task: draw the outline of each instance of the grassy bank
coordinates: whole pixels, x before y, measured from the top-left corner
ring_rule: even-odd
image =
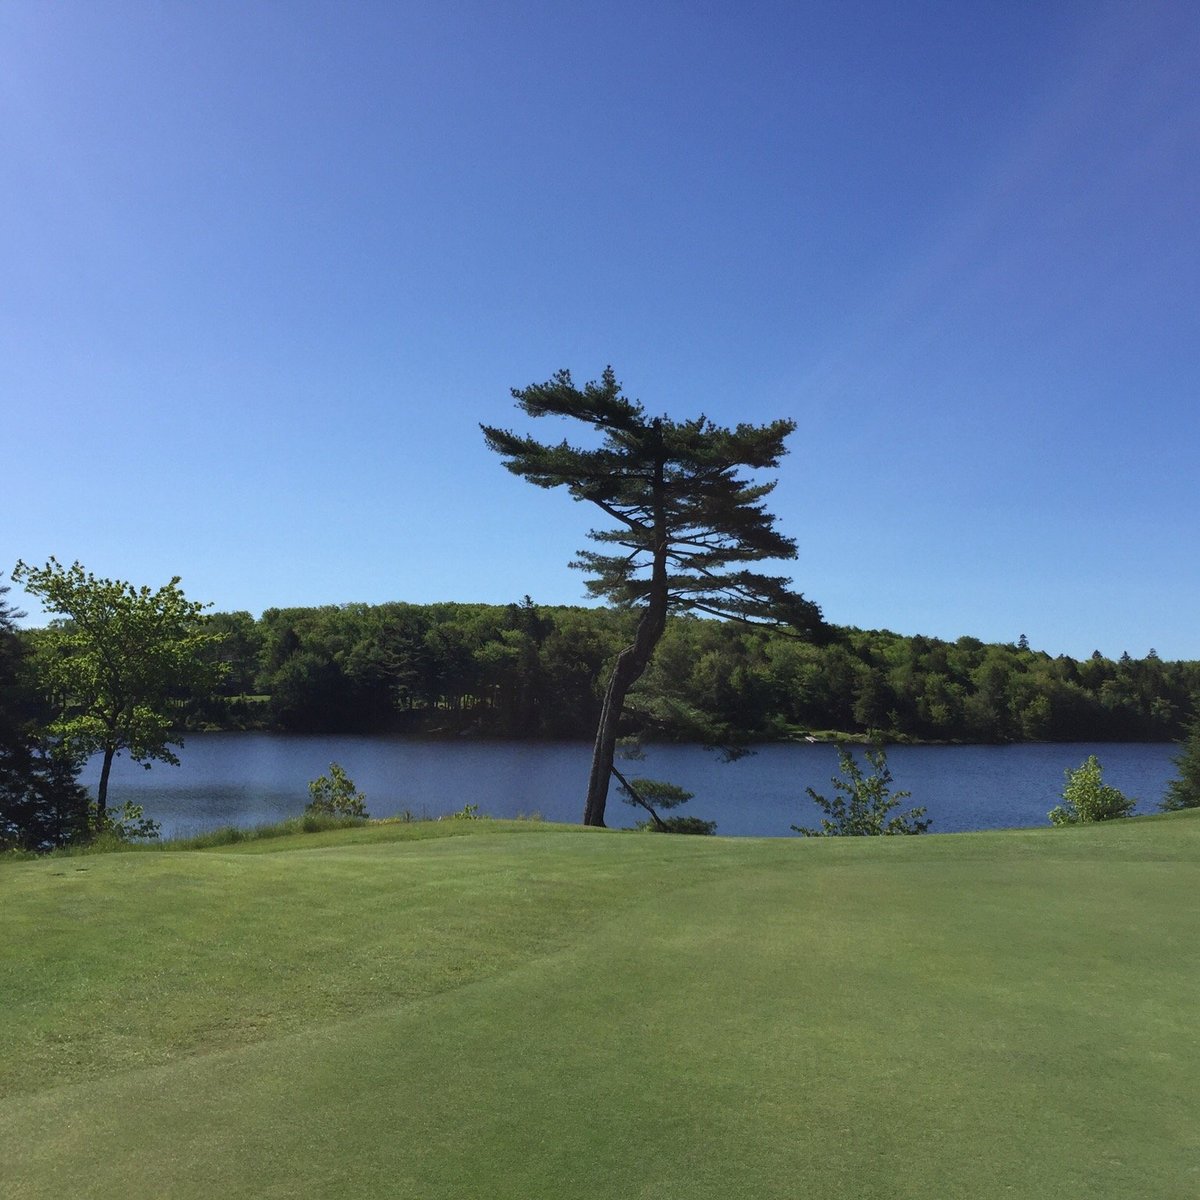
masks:
[[[0,944],[0,1145],[4,1145],[6,1196],[793,1197],[1193,1197],[1200,1189],[1200,1054],[1194,1034],[1199,942],[1200,820],[1191,813],[1084,828],[890,839],[778,840],[671,838],[491,822],[375,825],[172,853],[143,852],[0,864],[3,940]]]

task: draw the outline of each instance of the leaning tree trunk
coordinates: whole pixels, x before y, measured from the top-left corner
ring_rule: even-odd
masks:
[[[640,794],[631,781],[627,779],[614,763],[612,767],[612,773],[634,803],[642,807],[651,816],[655,829],[661,832],[667,832],[668,828],[652,805]]]
[[[628,691],[644,672],[665,628],[668,603],[665,539],[661,539],[655,553],[649,602],[638,624],[634,642],[623,650],[617,659],[606,690],[594,747],[583,820],[583,824],[603,827],[606,802],[613,768],[619,724]]]
[[[105,822],[109,777],[116,748],[112,746],[105,746],[101,774],[97,791],[97,830],[102,829]]]

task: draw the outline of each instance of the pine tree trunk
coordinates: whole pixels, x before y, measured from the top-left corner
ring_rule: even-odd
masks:
[[[635,643],[622,651],[615,665],[606,690],[594,747],[583,819],[583,824],[603,827],[607,796],[613,767],[618,729],[625,699],[629,689],[645,669],[645,663],[637,664]]]
[[[653,543],[650,585],[646,607],[639,621],[633,643],[622,651],[617,659],[606,691],[596,737],[583,818],[583,824],[603,827],[606,803],[612,772],[620,720],[628,691],[644,672],[665,629],[669,597],[667,566],[668,543],[665,506],[665,462],[661,447],[660,420],[654,419],[653,428],[659,440],[658,455],[654,463],[653,499]]]
[[[666,569],[666,541],[662,537],[655,553],[649,602],[639,622],[633,643],[622,651],[618,657],[607,687],[595,741],[583,819],[583,824],[603,827],[606,803],[613,767],[619,724],[628,691],[644,672],[665,629],[668,601]]]

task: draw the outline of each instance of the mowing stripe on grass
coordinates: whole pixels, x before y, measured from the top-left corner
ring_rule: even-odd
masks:
[[[1194,1196],[1200,1190],[1195,1003],[1200,976],[1195,909],[1200,822],[1190,817],[1120,828],[846,843],[748,842],[627,835],[568,834],[349,847],[240,860],[172,855],[204,880],[198,895],[173,876],[172,912],[150,927],[145,961],[169,953],[173,929],[211,896],[223,869],[248,899],[290,882],[292,908],[328,895],[326,914],[344,919],[342,944],[298,951],[273,1001],[290,1012],[258,1040],[204,1053],[188,1041],[175,1061],[94,1063],[79,1083],[67,1072],[0,1105],[0,1129],[14,1196],[781,1197]],[[416,981],[408,994],[375,991],[370,1005],[343,1012],[327,1003],[321,956],[335,958],[330,976],[384,951],[387,929],[406,927],[415,934],[384,972]],[[258,917],[232,929],[204,970],[253,947],[266,926]],[[238,997],[219,990],[186,1006],[168,988],[158,999],[206,1021]],[[95,895],[156,877],[114,868]],[[40,880],[24,903],[43,912],[55,892]],[[319,922],[293,921],[292,936],[310,936]],[[366,905],[374,919],[348,919]]]

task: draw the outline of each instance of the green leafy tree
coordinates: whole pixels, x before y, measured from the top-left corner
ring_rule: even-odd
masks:
[[[153,840],[159,838],[161,828],[159,823],[145,816],[143,807],[127,800],[119,807],[108,806],[102,815],[93,807],[91,818],[92,832],[98,838],[108,838],[115,842],[126,843],[142,840]]]
[[[1190,726],[1181,752],[1174,760],[1179,772],[1178,777],[1170,782],[1167,793],[1160,805],[1162,811],[1175,811],[1192,808],[1200,808],[1200,716]]]
[[[519,408],[530,417],[558,416],[582,422],[600,435],[600,446],[589,450],[567,443],[547,444],[496,427],[482,426],[487,445],[503,457],[508,470],[542,488],[565,487],[574,499],[594,504],[614,525],[589,534],[607,552],[581,551],[573,565],[589,573],[588,591],[639,614],[634,639],[618,653],[604,694],[585,801],[584,824],[603,825],[617,736],[628,693],[645,671],[664,632],[669,612],[689,610],[742,621],[786,623],[809,635],[823,627],[819,607],[788,589],[789,580],[740,568],[737,564],[795,557],[795,542],[777,532],[762,502],[775,484],[754,482],[738,472],[774,468],[785,451],[784,442],[795,423],[784,419],[762,426],[719,427],[702,415],[686,422],[648,416],[640,403],[625,398],[610,367],[598,381],[576,389],[568,371],[560,371],[547,382],[512,391]]]
[[[310,800],[306,810],[311,813],[345,817],[367,818],[365,798],[339,764],[335,762],[330,764],[329,775],[319,777],[309,783]]]
[[[180,761],[169,747],[182,745],[182,739],[172,731],[172,718],[191,695],[205,695],[217,685],[222,669],[209,652],[218,635],[208,630],[202,616],[205,606],[185,598],[177,577],[157,590],[93,576],[77,562],[66,568],[53,557],[41,569],[18,563],[11,576],[40,600],[47,612],[59,618],[39,641],[36,664],[42,685],[48,690],[60,715],[48,728],[67,753],[78,758],[97,752],[103,756],[96,798],[97,826],[106,824],[109,776],[114,758],[123,751],[148,769],[154,759],[176,765]]]
[[[24,651],[14,623],[21,615],[3,599],[10,588],[0,584],[0,849],[42,851],[81,840],[88,835],[88,796],[77,780],[79,762],[42,733],[34,718],[34,702],[23,675]]]
[[[890,791],[893,778],[882,747],[866,747],[865,756],[871,773],[866,773],[850,751],[843,748],[837,749],[841,777],[832,777],[836,795],[828,799],[810,787],[806,789],[808,795],[825,814],[819,828],[791,825],[792,830],[807,837],[834,836],[914,835],[927,832],[933,821],[925,819],[926,807],[916,807],[898,815],[892,813],[911,793],[907,791]]]
[[[1065,771],[1066,781],[1062,795],[1064,803],[1049,812],[1048,817],[1053,824],[1060,825],[1097,822],[1130,816],[1136,806],[1136,799],[1128,798],[1117,789],[1103,783],[1101,765],[1093,754],[1078,769]]]

